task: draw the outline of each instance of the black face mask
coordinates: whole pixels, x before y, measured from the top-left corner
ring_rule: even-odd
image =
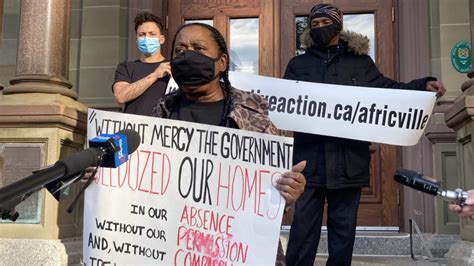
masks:
[[[207,56],[201,53],[190,50],[178,53],[170,62],[172,75],[178,85],[192,85],[202,85],[208,83],[213,80],[217,78],[219,74],[215,75],[215,62],[221,58],[219,57],[215,59]]]
[[[310,35],[316,47],[320,48],[324,48],[327,47],[331,40],[335,38],[336,36],[340,31],[339,25],[335,24],[331,24],[331,25],[321,27],[311,28],[310,33]]]

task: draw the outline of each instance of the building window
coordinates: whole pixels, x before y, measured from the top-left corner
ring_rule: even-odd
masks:
[[[212,26],[213,26],[213,19],[191,19],[189,20],[185,20],[185,24],[196,23],[201,23],[206,24]]]
[[[258,74],[259,64],[259,18],[235,18],[230,20],[230,70],[232,71],[245,72],[254,74]]]

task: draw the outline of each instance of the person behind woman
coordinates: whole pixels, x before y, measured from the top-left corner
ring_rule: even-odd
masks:
[[[331,266],[351,265],[353,249],[355,240],[359,205],[362,193],[362,188],[370,185],[370,166],[371,154],[368,142],[299,132],[294,132],[294,149],[293,158],[296,162],[302,159],[308,160],[304,173],[307,183],[304,193],[295,204],[294,218],[290,231],[286,256],[288,265],[313,265],[320,240],[324,213],[326,214],[328,257],[326,265]],[[426,77],[406,83],[396,81],[384,76],[368,54],[368,38],[359,34],[343,31],[343,13],[333,4],[317,4],[309,11],[308,26],[302,33],[301,42],[306,48],[306,52],[291,59],[284,74],[285,79],[331,84],[381,88],[393,88],[434,91],[441,97],[446,90],[443,84],[434,77]]]
[[[123,104],[123,112],[127,113],[150,116],[152,112],[155,102],[162,98],[169,80],[170,66],[163,55],[161,47],[165,41],[165,37],[163,34],[163,26],[159,17],[147,12],[142,12],[137,14],[134,20],[136,36],[136,42],[140,55],[139,59],[132,61],[124,62],[118,65],[115,74],[115,78],[112,90],[117,103]]]
[[[229,53],[224,39],[217,29],[209,25],[197,23],[183,25],[177,32],[172,44],[172,52],[171,69],[172,75],[180,89],[163,98],[154,109],[154,115],[158,117],[232,128],[271,134],[277,134],[277,129],[268,117],[268,107],[266,101],[257,94],[242,91],[232,87],[228,78],[229,62]],[[287,206],[293,204],[303,191],[305,184],[305,179],[301,172],[305,168],[306,160],[294,165],[291,172],[286,172],[276,183],[276,187],[285,199]],[[284,264],[284,257],[279,244],[277,264]]]

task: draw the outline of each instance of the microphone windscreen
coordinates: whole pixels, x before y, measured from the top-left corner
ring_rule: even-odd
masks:
[[[127,141],[128,154],[132,154],[133,152],[137,150],[138,146],[140,145],[141,139],[139,133],[134,130],[128,129],[117,131],[116,134],[121,134],[125,136]]]
[[[99,162],[100,154],[97,149],[90,148],[78,152],[74,154],[55,163],[55,165],[63,165],[65,169],[64,176],[70,176],[74,174],[78,173],[90,166],[95,166]]]

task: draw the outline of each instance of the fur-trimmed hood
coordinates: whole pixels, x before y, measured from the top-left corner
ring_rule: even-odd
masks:
[[[358,33],[350,31],[342,31],[340,35],[340,39],[348,43],[348,50],[353,52],[357,55],[368,55],[369,49],[369,41],[368,37]],[[300,41],[304,49],[311,48],[314,44],[314,43],[310,35],[310,27],[305,28],[300,36]]]

